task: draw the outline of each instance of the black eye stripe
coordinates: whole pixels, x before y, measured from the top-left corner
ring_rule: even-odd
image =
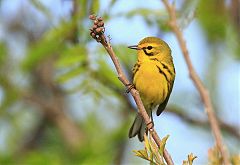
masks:
[[[146,50],[146,48],[143,49],[143,50],[145,54],[149,56],[153,56],[153,52],[148,53]]]
[[[150,50],[154,47],[150,46],[146,46],[148,47],[143,47],[142,49],[146,55],[151,56],[153,56],[153,52],[147,52],[147,50]]]
[[[148,46],[147,49],[150,50],[154,47],[151,46]]]

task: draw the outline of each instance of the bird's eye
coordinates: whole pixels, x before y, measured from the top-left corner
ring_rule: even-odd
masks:
[[[147,49],[150,50],[154,47],[151,46],[148,46]]]

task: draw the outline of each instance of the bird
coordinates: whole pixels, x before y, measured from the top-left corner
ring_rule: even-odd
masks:
[[[133,74],[133,84],[132,84],[139,93],[144,106],[146,110],[149,117],[151,117],[152,125],[153,123],[152,111],[158,106],[156,113],[158,117],[164,110],[168,102],[173,86],[176,74],[170,47],[166,42],[159,38],[155,37],[146,37],[139,42],[138,45],[128,46],[128,48],[137,50],[137,61],[132,70]],[[137,135],[140,142],[144,141],[144,134],[147,133],[146,125],[141,115],[142,114],[137,113],[134,121],[129,131],[129,138],[135,137]]]

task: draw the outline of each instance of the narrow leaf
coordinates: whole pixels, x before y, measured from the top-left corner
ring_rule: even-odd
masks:
[[[193,155],[193,153],[192,153],[188,155],[188,159],[189,165],[192,165],[195,158],[196,160],[197,156]]]
[[[184,160],[182,164],[183,165],[189,165],[188,162],[189,161]]]
[[[147,151],[145,150],[133,150],[133,152],[134,152],[136,156],[140,157],[146,160],[149,160]]]
[[[163,158],[162,157],[158,151],[159,150],[158,147],[156,143],[153,139],[151,134],[150,133],[149,138],[150,144],[153,156],[152,159],[154,158],[157,164],[163,164]]]
[[[81,67],[79,68],[78,68],[71,70],[68,72],[62,75],[61,75],[57,78],[57,82],[62,83],[64,83],[78,76],[83,72],[85,71],[85,68]]]
[[[85,47],[80,46],[77,46],[70,48],[66,50],[62,53],[60,57],[57,61],[56,63],[56,67],[60,68],[65,67],[73,66],[73,65],[81,63],[81,62],[85,62],[86,60],[87,55],[86,57],[87,52]]]
[[[40,11],[44,14],[49,18],[51,18],[51,14],[49,10],[48,8],[47,10],[47,7],[43,5],[43,3],[39,0],[30,0],[30,1],[34,7]]]
[[[151,149],[148,138],[146,134],[144,134],[144,141],[145,147],[148,152],[151,152]]]
[[[159,148],[159,152],[162,157],[163,155],[163,153],[165,148],[166,142],[169,137],[169,135],[165,136],[162,140]]]

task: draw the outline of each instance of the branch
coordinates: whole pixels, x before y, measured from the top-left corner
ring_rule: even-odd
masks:
[[[17,151],[16,150],[15,156],[18,157],[19,157],[20,154],[23,154],[30,150],[35,148],[40,140],[43,136],[44,132],[45,129],[47,124],[47,120],[46,116],[43,116],[43,118],[41,118],[39,123],[37,125],[34,130],[27,134],[29,135],[25,136],[24,141],[23,143]]]
[[[79,129],[75,122],[67,116],[64,111],[65,107],[64,98],[64,94],[62,90],[55,84],[52,78],[53,68],[54,59],[50,58],[49,59],[40,64],[33,72],[32,76],[33,78],[32,86],[33,86],[32,90],[25,92],[20,93],[25,101],[39,106],[40,109],[49,120],[49,121],[53,122],[60,131],[66,143],[71,149],[76,150],[82,144],[82,140],[84,137],[83,133]]]
[[[225,165],[229,165],[229,159],[228,152],[224,145],[219,127],[213,108],[209,94],[208,90],[205,88],[202,82],[196,72],[191,62],[188,50],[186,44],[185,39],[184,41],[183,35],[177,23],[176,12],[175,7],[174,5],[170,5],[168,1],[166,0],[162,0],[168,12],[170,18],[169,23],[169,25],[175,34],[178,41],[184,57],[188,68],[190,77],[194,83],[200,95],[204,105],[206,113],[207,113],[211,128],[212,128],[212,132],[215,138],[216,144],[221,154]]]
[[[126,88],[128,88],[130,83],[128,79],[127,79],[120,66],[120,64],[110,44],[107,40],[104,34],[104,30],[105,31],[103,19],[101,17],[97,18],[93,15],[90,15],[89,18],[94,21],[94,25],[93,26],[90,30],[90,35],[98,42],[100,42],[108,53],[110,57],[113,62],[117,72],[119,80],[124,84]],[[155,130],[153,126],[153,125],[147,123],[151,123],[151,120],[146,111],[141,100],[139,93],[136,89],[132,88],[130,91],[130,92],[134,99],[137,105],[139,111],[138,112],[143,118],[147,126],[147,128],[151,133],[154,140],[158,146],[159,147],[161,143],[161,140]],[[174,164],[170,155],[166,149],[164,151],[164,158],[166,162],[168,165],[172,165]]]
[[[206,127],[210,128],[209,127],[209,121],[203,119],[203,120],[191,117],[191,116],[184,113],[184,110],[178,107],[173,106],[169,106],[166,110],[166,112],[170,113],[178,117],[185,122],[190,124],[192,125]],[[221,129],[227,133],[232,135],[233,136],[237,139],[240,139],[240,133],[237,127],[233,126],[234,125],[229,124],[218,118],[218,122]]]

